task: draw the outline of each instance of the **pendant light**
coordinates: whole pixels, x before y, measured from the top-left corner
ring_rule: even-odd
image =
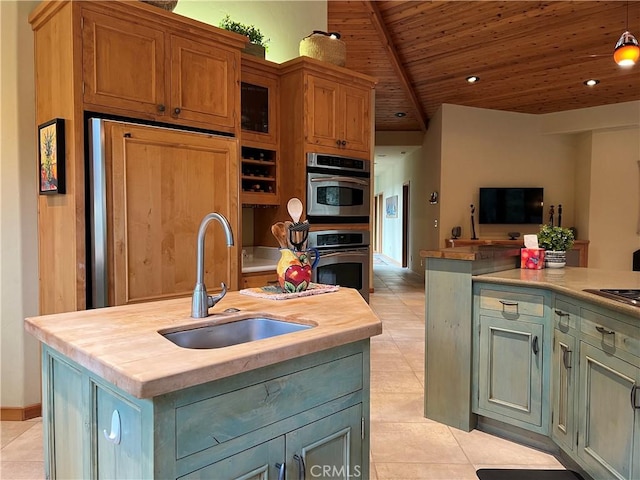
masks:
[[[627,29],[621,36],[615,46],[613,57],[616,63],[620,66],[626,67],[635,65],[640,57],[640,48],[637,40],[628,30],[628,16],[629,2],[627,1],[626,21]]]

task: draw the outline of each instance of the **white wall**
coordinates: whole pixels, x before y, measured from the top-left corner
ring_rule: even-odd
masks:
[[[248,25],[252,25],[259,29],[269,41],[267,45],[266,59],[277,63],[281,63],[299,56],[299,42],[314,30],[327,31],[327,4],[326,0],[288,1],[261,1],[251,0],[229,1],[180,0],[174,12],[213,25],[217,26],[220,20],[228,14],[232,20]]]
[[[39,346],[35,339],[24,331],[23,318],[38,314],[37,233],[37,170],[35,140],[35,117],[33,57],[33,36],[27,20],[28,13],[39,3],[30,1],[0,1],[0,59],[2,67],[0,73],[0,328],[0,356],[1,360],[0,381],[0,406],[5,407],[22,407],[40,403],[40,379]]]
[[[471,238],[470,204],[477,205],[479,186],[542,186],[545,190],[545,219],[550,205],[563,204],[563,226],[577,226],[579,239],[588,239],[590,243],[589,267],[596,268],[631,270],[631,253],[640,247],[640,237],[636,232],[640,207],[640,174],[637,163],[640,158],[640,101],[621,104],[568,111],[545,115],[531,115],[451,105],[443,105],[432,119],[417,162],[424,162],[423,177],[413,178],[412,185],[424,185],[421,195],[426,196],[434,189],[440,192],[439,206],[427,205],[421,212],[423,220],[412,225],[413,250],[442,248],[453,226],[461,225],[463,238]],[[476,223],[476,235],[482,239],[507,238],[507,231],[517,230],[523,233],[536,233],[537,225],[494,226],[480,225]],[[408,167],[398,165],[398,172],[379,180],[382,186],[375,185],[375,190],[397,191],[408,174]],[[401,232],[386,232],[395,240]],[[434,221],[438,219],[437,238],[434,234]]]
[[[640,225],[640,129],[626,129],[595,131],[592,136],[591,175],[589,206],[589,226],[586,232],[590,241],[589,252],[589,267],[614,270],[632,270],[632,253],[640,248],[640,236],[637,232]]]

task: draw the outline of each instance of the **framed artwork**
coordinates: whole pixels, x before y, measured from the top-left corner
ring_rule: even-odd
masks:
[[[54,119],[38,126],[38,148],[39,194],[61,194],[65,193],[65,146],[64,119]]]
[[[397,218],[398,214],[398,196],[394,195],[386,198],[386,218]]]

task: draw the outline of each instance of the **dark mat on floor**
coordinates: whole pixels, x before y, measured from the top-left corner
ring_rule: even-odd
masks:
[[[582,476],[575,472],[567,470],[537,470],[526,469],[522,470],[518,469],[480,469],[476,471],[477,477],[481,480],[584,480]]]

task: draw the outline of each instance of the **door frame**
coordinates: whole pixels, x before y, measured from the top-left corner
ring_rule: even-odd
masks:
[[[383,225],[384,199],[384,193],[380,192],[374,196],[374,214],[373,237],[373,253],[382,253]]]
[[[408,182],[403,184],[402,189],[402,256],[402,268],[408,268],[409,246],[409,226],[410,204],[410,182]]]

